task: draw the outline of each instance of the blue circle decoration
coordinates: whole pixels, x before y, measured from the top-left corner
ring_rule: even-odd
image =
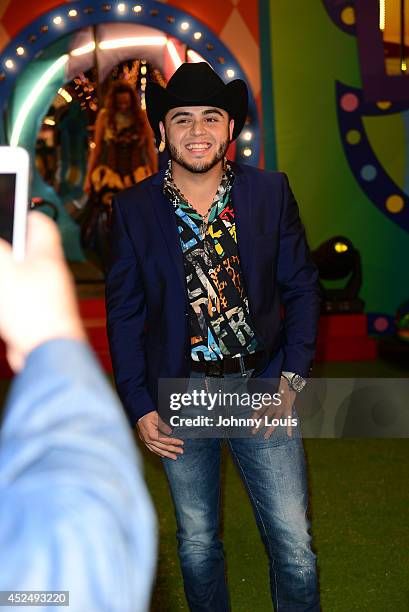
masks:
[[[361,170],[361,177],[366,181],[371,181],[375,179],[377,174],[377,170],[374,165],[368,164],[364,166],[363,166]]]
[[[362,90],[336,81],[336,107],[340,134],[346,134],[352,130],[360,132],[361,138],[359,142],[352,147],[345,138],[341,138],[345,155],[352,173],[363,191],[380,212],[404,230],[409,232],[409,195],[401,189],[383,167],[375,153],[370,143],[364,127],[363,117],[370,116],[379,116],[403,112],[408,109],[408,102],[392,102],[388,108],[381,108],[375,103],[365,101]],[[353,93],[359,98],[359,104],[354,111],[348,112],[343,109],[340,103],[343,96],[348,93]],[[398,214],[389,211],[385,203],[392,193],[403,199],[404,206]]]
[[[225,81],[232,78],[240,78],[248,82],[243,70],[235,57],[214,33],[203,23],[188,13],[172,6],[155,0],[145,0],[138,3],[134,1],[108,4],[106,1],[96,0],[67,2],[46,12],[32,22],[14,37],[0,55],[0,112],[3,116],[15,82],[24,67],[35,58],[47,47],[60,38],[83,28],[102,23],[138,23],[161,30],[168,35],[176,38],[198,53],[211,64],[216,73]],[[236,140],[236,159],[257,166],[260,156],[260,132],[257,105],[251,88],[249,85],[249,101],[248,122],[244,128],[252,133],[251,146],[244,140],[240,138]],[[5,142],[3,122],[0,122],[0,142]],[[203,34],[199,40],[194,37],[194,33],[199,31]],[[188,30],[180,27],[183,22],[189,22]],[[21,47],[25,50],[21,56],[17,50]]]

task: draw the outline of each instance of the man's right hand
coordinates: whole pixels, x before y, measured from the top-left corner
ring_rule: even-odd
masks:
[[[157,411],[152,411],[143,416],[137,423],[137,430],[140,438],[148,448],[152,452],[162,457],[167,457],[176,460],[178,454],[183,454],[182,447],[184,443],[182,439],[172,438],[165,434],[169,434],[173,431],[167,424],[162,421]]]
[[[0,238],[0,335],[6,344],[8,362],[15,373],[21,370],[29,353],[42,344],[50,340],[64,338],[86,341],[86,335],[79,315],[72,276],[66,264],[59,231],[55,223],[41,212],[29,212],[27,222],[26,256],[24,261],[17,261],[13,258],[11,245]]]

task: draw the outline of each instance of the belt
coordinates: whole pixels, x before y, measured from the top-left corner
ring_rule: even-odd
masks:
[[[244,370],[254,369],[259,358],[260,352],[256,352],[245,356],[240,359],[239,357],[225,357],[221,360],[203,361],[197,361],[191,360],[191,371],[204,372],[206,376],[213,377],[222,377],[226,374],[240,373],[242,371],[241,362],[242,362]]]

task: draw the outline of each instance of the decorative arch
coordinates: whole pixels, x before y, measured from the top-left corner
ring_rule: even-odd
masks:
[[[169,5],[153,0],[145,0],[141,2],[102,2],[98,0],[89,0],[89,2],[67,2],[60,6],[47,12],[32,22],[18,34],[0,54],[0,110],[3,116],[16,81],[22,70],[46,48],[60,38],[83,28],[104,23],[125,23],[140,24],[158,29],[170,36],[178,39],[209,62],[224,81],[241,78],[247,81],[241,66],[230,51],[206,25],[186,12]],[[258,113],[254,95],[249,85],[249,109],[246,136],[238,139],[236,149],[236,158],[254,165],[258,165],[260,154],[260,137]],[[1,121],[0,132],[0,141],[5,142],[4,125]]]

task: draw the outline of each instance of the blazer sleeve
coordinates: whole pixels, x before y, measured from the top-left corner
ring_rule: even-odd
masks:
[[[136,424],[139,418],[156,409],[148,392],[146,383],[145,342],[145,325],[146,313],[145,292],[138,262],[125,223],[119,200],[114,197],[111,233],[111,258],[110,267],[106,280],[107,329],[115,381],[119,395],[132,427]]]
[[[296,373],[304,377],[309,375],[314,356],[320,309],[320,295],[318,287],[318,271],[311,258],[310,251],[306,240],[304,227],[301,222],[297,203],[291,190],[287,176],[282,172],[282,193],[283,203],[280,226],[280,238],[277,276],[281,298],[285,310],[284,323],[284,361],[282,370]]]
[[[29,354],[24,368],[14,380],[8,398],[1,430],[0,459],[0,589],[69,591],[70,610],[93,612],[133,612],[138,601],[138,610],[148,611],[156,558],[156,522],[152,505],[143,480],[140,461],[132,434],[120,404],[86,343],[67,339],[47,341]]]

